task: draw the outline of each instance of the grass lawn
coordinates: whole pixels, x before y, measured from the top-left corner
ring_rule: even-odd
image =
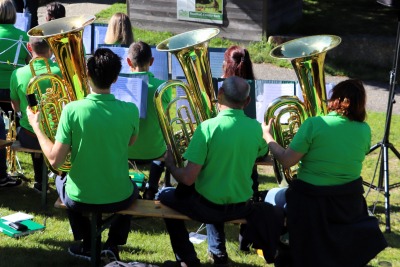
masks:
[[[14,239],[0,233],[0,266],[24,266],[28,264],[32,266],[90,266],[90,263],[71,257],[67,252],[67,248],[73,241],[65,211],[53,208],[53,204],[57,198],[53,180],[50,179],[50,193],[48,197],[48,205],[46,210],[42,210],[40,201],[41,195],[30,189],[33,184],[33,172],[30,157],[24,153],[17,153],[27,179],[23,185],[17,188],[0,190],[1,199],[0,216],[8,215],[18,211],[22,211],[34,215],[34,221],[46,224],[46,230],[18,239]],[[122,247],[121,256],[123,261],[138,261],[151,263],[159,265],[166,260],[173,260],[173,255],[163,221],[156,218],[132,218],[132,228],[127,245]],[[389,243],[389,247],[382,252],[370,262],[368,266],[400,266],[400,189],[396,188],[391,190],[390,202],[391,214],[390,220],[392,233],[384,233]],[[238,251],[238,226],[229,224],[226,226],[228,252],[232,262],[232,266],[268,266],[263,259],[256,255],[255,251],[247,255]],[[383,232],[385,229],[385,214],[384,195],[372,189],[367,196],[368,205],[378,218]],[[373,133],[372,144],[378,143],[382,138],[385,113],[368,113],[368,120]],[[378,159],[379,149],[367,156],[362,173],[365,181],[372,182]],[[263,166],[259,168],[260,176],[260,189],[269,189],[277,186],[272,168],[268,166]],[[390,184],[400,183],[400,166],[399,161],[391,152],[389,156],[390,168]],[[393,144],[395,148],[400,149],[400,136],[393,133],[395,129],[400,129],[400,114],[392,117],[392,133],[389,139]],[[205,241],[201,244],[195,246],[201,261],[207,266],[212,266],[206,264],[206,255],[207,247]],[[196,222],[188,222],[189,231],[196,231],[201,224]],[[148,166],[141,166],[141,170],[148,174]],[[103,234],[103,242],[106,238],[107,230]],[[391,265],[381,265],[385,262],[391,263]],[[377,184],[378,176],[373,184]]]
[[[53,180],[50,179],[50,193],[48,197],[48,205],[46,210],[42,210],[40,201],[41,195],[34,192],[31,188],[33,184],[33,173],[30,156],[23,153],[18,153],[18,157],[22,166],[26,179],[23,185],[17,188],[9,189],[0,189],[0,217],[21,211],[34,215],[34,220],[40,223],[46,224],[46,230],[18,239],[14,239],[0,233],[0,266],[18,267],[27,265],[32,266],[90,266],[90,263],[71,257],[67,252],[67,248],[72,242],[72,236],[65,210],[60,210],[53,208],[53,204],[57,198]],[[316,34],[322,31],[322,26],[329,27],[335,23],[349,34],[358,29],[359,33],[374,34],[382,33],[391,35],[395,29],[396,19],[390,10],[378,7],[375,1],[359,0],[350,2],[343,0],[333,2],[304,0],[305,13],[303,22],[298,29],[286,29],[287,32],[300,32]],[[139,261],[161,265],[162,261],[175,259],[168,238],[163,221],[156,218],[132,218],[132,229],[126,245],[121,248],[121,259],[126,262],[133,261]],[[392,188],[390,192],[390,212],[391,233],[384,233],[390,246],[370,262],[368,266],[400,266],[400,188]],[[249,254],[244,254],[238,251],[237,237],[239,228],[235,225],[228,224],[226,228],[227,232],[227,245],[229,256],[232,262],[231,266],[266,266],[265,261],[253,252]],[[380,222],[381,230],[385,231],[385,199],[382,193],[365,188],[368,205]],[[366,157],[362,173],[365,181],[378,185],[379,157],[380,148]],[[372,145],[382,141],[385,113],[368,113],[368,121],[372,130]],[[271,46],[265,41],[248,44],[254,63],[268,62],[272,60],[268,55]],[[173,35],[167,32],[159,33],[134,29],[135,39],[145,41],[151,44],[156,44]],[[269,189],[277,186],[271,166],[259,167],[260,179],[260,189]],[[400,162],[391,151],[389,157],[389,184],[400,183]],[[400,151],[400,136],[396,133],[400,128],[400,115],[393,115],[390,140],[396,149]],[[97,16],[100,22],[107,22],[111,15],[118,11],[126,12],[126,4],[114,4],[111,8],[102,12]],[[204,266],[212,266],[206,263],[207,244],[203,242],[195,247]],[[350,25],[348,18],[356,15],[353,10],[364,10],[368,16],[364,16],[360,23]],[[216,38],[210,44],[214,47],[226,47],[233,43],[228,40]],[[201,224],[196,222],[188,222],[189,231],[196,231]],[[142,166],[143,173],[148,174],[148,166]],[[329,16],[321,13],[321,9],[330,11]],[[107,230],[103,234],[103,240],[107,239]]]

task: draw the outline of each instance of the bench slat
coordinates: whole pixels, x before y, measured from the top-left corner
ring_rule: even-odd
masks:
[[[117,212],[119,214],[123,214],[136,216],[153,217],[174,219],[191,220],[188,216],[182,214],[169,207],[164,205],[158,201],[138,199],[136,199],[129,208],[121,211]],[[68,208],[63,204],[59,198],[58,198],[53,207],[65,209]],[[239,219],[228,222],[231,223],[239,224],[242,223],[246,223],[246,219]]]

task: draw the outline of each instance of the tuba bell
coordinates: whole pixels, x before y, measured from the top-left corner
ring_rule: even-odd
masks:
[[[178,167],[183,167],[184,162],[182,156],[186,149],[197,125],[203,121],[216,116],[218,112],[217,102],[213,85],[210,65],[208,57],[208,42],[219,33],[219,29],[215,28],[204,28],[179,34],[163,41],[155,47],[159,51],[164,51],[169,52],[176,56],[183,70],[188,83],[187,84],[179,80],[171,80],[164,83],[158,87],[154,96],[154,100],[159,121],[166,143],[170,146],[174,157]],[[163,94],[170,90],[178,90],[180,87],[185,92],[185,96],[176,96],[166,108],[162,103]],[[173,112],[175,105],[182,100],[187,101],[189,106],[182,105],[176,108],[177,117]]]
[[[297,76],[302,93],[303,101],[295,96],[282,96],[273,100],[268,107],[264,117],[266,124],[272,118],[276,118],[272,126],[274,138],[282,147],[287,148],[300,126],[306,118],[313,116],[327,115],[327,99],[324,68],[324,64],[326,53],[340,44],[342,38],[332,35],[315,35],[296,39],[282,44],[274,48],[270,53],[272,57],[280,59],[290,59]],[[283,181],[289,183],[296,178],[298,165],[289,168],[285,168],[274,158],[274,170],[277,181],[280,185]]]
[[[28,31],[28,36],[33,37],[41,37],[48,43],[53,52],[63,77],[50,73],[49,65],[47,64],[47,72],[36,76],[31,63],[31,70],[33,77],[28,85],[27,92],[27,96],[34,112],[39,109],[42,115],[40,124],[43,131],[50,140],[54,142],[61,112],[64,106],[71,101],[82,99],[90,93],[87,78],[85,56],[83,42],[83,33],[84,27],[90,24],[95,20],[95,16],[74,16],[54,20],[35,27]],[[68,172],[72,166],[68,155],[64,164],[56,170],[47,164],[54,173]],[[43,83],[50,85],[43,91]]]

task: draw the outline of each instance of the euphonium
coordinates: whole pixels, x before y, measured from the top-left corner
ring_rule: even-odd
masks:
[[[327,114],[327,100],[324,69],[324,61],[327,52],[341,43],[341,37],[330,35],[315,35],[296,39],[285,43],[273,49],[269,54],[273,57],[281,59],[290,59],[296,73],[301,89],[304,101],[302,102],[295,96],[281,96],[274,100],[269,106],[265,114],[265,122],[268,123],[269,119],[275,117],[275,122],[272,126],[275,139],[279,144],[285,148],[288,146],[301,124],[307,117],[323,115]],[[286,169],[274,159],[274,171],[279,184],[285,179],[288,184],[296,177],[297,171],[297,166]],[[287,117],[287,121],[283,122]]]
[[[199,124],[203,121],[216,116],[218,111],[216,98],[212,80],[211,70],[208,57],[208,41],[219,33],[219,29],[215,28],[207,28],[187,32],[180,34],[165,40],[156,46],[157,50],[162,51],[170,52],[175,55],[181,65],[188,82],[187,84],[179,80],[174,80],[168,81],[159,86],[154,97],[158,118],[166,143],[170,146],[178,167],[183,167],[183,162],[182,155],[186,150],[195,129],[195,125]],[[169,90],[175,90],[178,88],[182,88],[187,96],[178,96],[169,103],[168,107],[164,107],[162,103],[162,95]],[[183,99],[188,101],[190,109],[186,106],[180,106],[176,111],[177,117],[171,112],[173,105]],[[178,132],[175,128],[181,128]],[[192,113],[194,121],[191,120]]]
[[[13,115],[13,111],[8,111],[8,125],[5,127],[8,127],[8,131],[6,136],[6,140],[14,142],[16,140],[17,134],[16,124],[16,120],[15,111]],[[15,151],[11,149],[11,146],[7,146],[9,147],[6,147],[6,161],[8,165],[8,169],[11,175],[17,175],[17,162],[16,153]]]
[[[82,99],[90,92],[87,79],[85,55],[83,44],[83,33],[84,27],[90,24],[95,20],[95,16],[75,16],[73,17],[67,17],[51,21],[35,27],[28,31],[28,36],[44,38],[51,48],[62,73],[62,79],[57,75],[51,74],[49,66],[47,66],[48,73],[36,75],[31,64],[31,69],[33,76],[27,88],[27,96],[34,96],[38,104],[33,110],[40,110],[42,115],[40,124],[43,131],[51,141],[54,141],[62,108],[68,103],[72,101]],[[49,168],[56,173],[64,172],[70,170],[71,164],[68,156],[64,164],[55,171],[48,163]],[[41,89],[46,81],[50,86],[43,92]]]

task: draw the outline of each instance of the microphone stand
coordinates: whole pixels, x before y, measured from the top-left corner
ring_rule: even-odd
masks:
[[[396,47],[394,60],[393,64],[393,68],[390,73],[390,80],[389,95],[387,107],[386,116],[384,135],[382,141],[378,143],[371,147],[369,153],[374,151],[379,148],[381,148],[380,154],[378,160],[380,164],[379,178],[377,186],[371,184],[366,182],[362,182],[371,188],[380,192],[384,191],[385,203],[385,210],[386,224],[385,233],[391,233],[390,220],[390,189],[392,189],[400,186],[400,183],[390,185],[389,180],[389,148],[400,160],[400,154],[389,140],[391,122],[393,107],[394,102],[395,104],[395,92],[397,80],[397,76],[398,64],[400,49],[400,11],[398,11],[398,22],[396,42]]]

